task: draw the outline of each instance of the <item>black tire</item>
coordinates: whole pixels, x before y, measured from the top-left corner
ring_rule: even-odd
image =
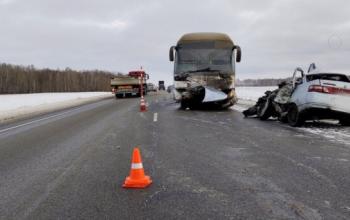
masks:
[[[348,118],[343,118],[339,120],[339,123],[343,126],[350,126],[350,119]]]
[[[287,119],[288,117],[288,124],[293,127],[298,127],[304,124],[305,120],[303,116],[299,111],[297,106],[295,104],[291,104],[288,110]]]
[[[266,102],[265,102],[260,105],[259,106],[257,110],[257,116],[258,116],[260,120],[266,120],[272,116],[273,114],[273,107],[271,102],[269,101],[271,100],[266,100]]]
[[[115,94],[116,99],[124,98],[123,97],[123,95],[121,94]]]
[[[278,120],[282,122],[283,123],[288,123],[288,119],[287,115],[282,115],[284,116],[280,115],[278,118]]]
[[[182,100],[181,99],[180,106],[181,111],[182,110],[186,110],[188,106],[188,103],[186,101]]]
[[[288,123],[288,113],[289,105],[285,104],[278,104],[276,103],[279,107],[278,111],[277,109],[278,120],[283,123]]]

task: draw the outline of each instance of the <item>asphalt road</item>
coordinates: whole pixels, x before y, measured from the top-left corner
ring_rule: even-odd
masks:
[[[273,121],[264,122],[254,119],[244,119],[239,111],[183,111],[167,96],[163,94],[146,96],[149,107],[148,112],[139,113],[139,99],[105,100],[80,107],[1,126],[0,133],[0,219],[263,219],[350,219],[350,144],[332,142],[324,137],[298,130]],[[145,171],[153,179],[153,183],[149,188],[140,190],[128,190],[121,187],[125,178],[129,173],[132,148],[139,145],[142,154]],[[157,121],[153,119],[157,112]]]

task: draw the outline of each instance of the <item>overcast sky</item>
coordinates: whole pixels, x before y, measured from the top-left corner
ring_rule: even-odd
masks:
[[[306,69],[310,62],[315,62],[324,69],[349,72],[350,42],[350,0],[315,1],[299,0],[244,0],[240,1],[230,0],[169,0],[146,0],[142,1],[98,0],[0,0],[0,62],[27,65],[32,64],[37,67],[63,68],[68,67],[79,70],[88,69],[99,69],[113,71],[127,72],[132,69],[138,69],[141,65],[149,73],[153,81],[165,79],[167,84],[172,82],[173,63],[168,61],[169,46],[175,45],[182,34],[189,32],[225,32],[242,48],[242,61],[236,67],[238,79],[289,76],[297,65]]]

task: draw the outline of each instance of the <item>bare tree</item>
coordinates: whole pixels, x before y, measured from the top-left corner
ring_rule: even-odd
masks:
[[[110,78],[114,75],[112,72],[95,70],[91,71],[77,71],[67,68],[65,70],[37,69],[33,66],[22,66],[7,64],[0,64],[0,94],[13,93],[26,93],[49,92],[71,92],[94,91],[110,91]]]

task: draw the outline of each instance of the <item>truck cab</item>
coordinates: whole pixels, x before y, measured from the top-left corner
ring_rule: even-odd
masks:
[[[241,48],[233,42],[228,35],[221,33],[190,33],[182,36],[179,40],[176,45],[171,47],[169,53],[169,59],[174,62],[174,96],[176,101],[181,103],[181,108],[194,108],[202,106],[215,106],[221,108],[227,108],[235,103],[237,99],[235,91],[235,62],[240,62],[241,58]]]

